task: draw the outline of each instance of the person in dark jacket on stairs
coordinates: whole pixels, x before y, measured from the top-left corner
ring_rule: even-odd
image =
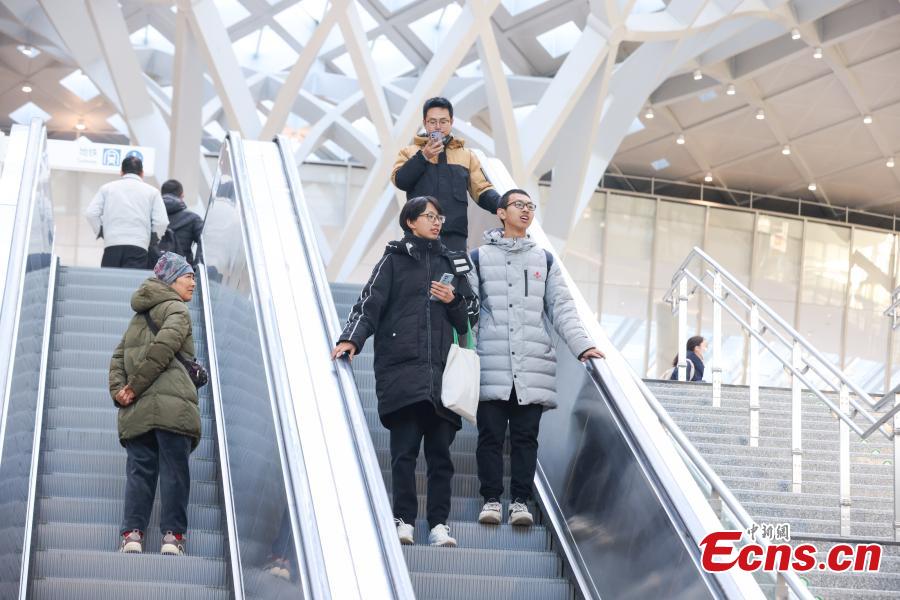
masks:
[[[444,218],[439,202],[430,196],[410,199],[400,212],[400,224],[406,235],[399,241],[390,242],[355,304],[332,355],[335,359],[345,354],[351,359],[362,350],[365,340],[374,334],[374,367],[379,418],[390,433],[393,511],[401,544],[414,544],[414,526],[417,516],[416,463],[424,438],[424,451],[428,466],[427,485],[427,518],[430,529],[429,544],[437,546],[456,546],[456,540],[450,536],[447,523],[451,504],[451,483],[454,470],[449,448],[461,426],[460,417],[443,406],[441,399],[442,376],[455,330],[463,336],[478,317],[478,302],[465,276],[472,267],[464,252],[450,252],[439,240]],[[440,283],[443,274],[452,276],[450,284]]]
[[[160,529],[163,535],[161,554],[184,555],[188,502],[190,490],[189,455],[200,444],[201,424],[197,390],[187,371],[176,358],[176,352],[192,359],[195,353],[190,313],[185,303],[191,300],[195,286],[193,269],[180,254],[165,253],[154,268],[154,277],[148,278],[132,296],[131,307],[136,312],[112,357],[109,370],[109,391],[118,410],[118,431],[120,442],[127,452],[125,493],[120,552],[140,553],[155,497],[158,477],[161,495]],[[152,334],[148,318],[156,324],[159,333]]]
[[[708,343],[702,336],[693,336],[687,340],[686,349],[686,381],[692,382],[703,381],[705,365],[703,359]],[[678,380],[678,357],[676,354],[672,364],[673,368],[669,380]]]
[[[182,184],[175,179],[164,182],[161,188],[162,197],[169,220],[167,230],[162,240],[155,239],[151,241],[150,259],[153,266],[163,251],[169,251],[184,256],[189,263],[195,267],[202,259],[201,237],[203,229],[203,217],[188,209],[184,200],[184,192]],[[196,255],[192,249],[196,243]]]

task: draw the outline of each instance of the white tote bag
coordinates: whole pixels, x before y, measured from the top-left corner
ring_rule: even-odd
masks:
[[[445,407],[469,421],[475,425],[480,391],[480,359],[474,347],[472,330],[469,324],[467,348],[461,347],[455,329],[453,330],[454,342],[450,348],[442,379],[442,402]]]

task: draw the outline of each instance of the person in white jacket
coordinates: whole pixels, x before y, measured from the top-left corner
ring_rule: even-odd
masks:
[[[148,248],[153,231],[161,240],[169,223],[165,206],[159,190],[143,181],[143,165],[141,159],[135,156],[127,156],[121,164],[121,178],[103,185],[85,211],[85,216],[97,237],[104,239],[104,251],[100,267],[148,269]]]
[[[502,521],[503,463],[503,445],[509,428],[511,470],[509,520],[510,525],[529,526],[534,522],[528,507],[537,460],[539,424],[543,411],[556,407],[556,357],[548,327],[552,326],[574,355],[583,361],[605,357],[596,347],[582,324],[559,267],[552,259],[552,255],[536,245],[526,233],[534,217],[535,205],[525,191],[513,188],[502,195],[497,213],[504,227],[485,233],[486,244],[472,252],[481,304],[477,349],[481,360],[480,399],[477,415],[478,438],[476,457],[484,505],[478,520],[484,524],[498,524]]]

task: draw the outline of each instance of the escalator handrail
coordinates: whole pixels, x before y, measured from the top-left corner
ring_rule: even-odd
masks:
[[[617,348],[607,340],[597,321],[536,218],[529,229],[529,234],[536,243],[555,256],[565,283],[574,301],[581,320],[589,335],[606,356],[606,360],[591,359],[589,370],[596,374],[605,370],[622,393],[608,394],[609,401],[623,417],[621,424],[638,443],[656,474],[656,479],[663,489],[663,500],[675,504],[670,507],[683,523],[679,530],[690,536],[695,545],[690,549],[695,552],[704,536],[722,527],[692,476],[686,463],[678,456],[673,456],[671,445],[652,432],[661,429],[660,419],[650,418],[654,413],[640,407],[633,400],[640,392],[639,388],[627,389],[633,380],[633,372]],[[517,187],[502,162],[487,156],[479,150],[474,150],[488,178],[499,191]],[[728,571],[714,574],[715,580],[720,590],[753,589],[758,593],[758,586],[748,574]],[[668,481],[663,481],[659,471],[669,473]],[[597,384],[609,388],[604,381],[593,380]],[[562,524],[567,528],[566,520],[560,515]],[[571,532],[562,536],[569,537]]]
[[[37,182],[35,161],[39,160],[42,137],[44,133],[43,125],[38,118],[29,125],[23,151],[14,225],[11,232],[10,251],[3,290],[0,294],[0,340],[8,340],[8,345],[4,348],[0,348],[0,359],[3,359],[4,376],[0,381],[2,396],[0,396],[0,461],[2,461],[2,450],[4,446],[8,413],[19,324],[21,316],[28,251],[29,225],[34,207],[34,190]],[[9,162],[9,146],[3,168],[4,177],[17,172]],[[25,127],[16,125],[10,139]]]
[[[244,600],[244,583],[237,527],[235,517],[233,486],[231,472],[231,461],[227,444],[227,431],[222,403],[215,335],[212,322],[208,272],[205,264],[201,263],[197,266],[200,271],[200,280],[201,306],[207,352],[210,394],[214,410],[216,437],[219,459],[219,467],[222,484],[222,495],[224,507],[232,585],[233,600]]]
[[[396,541],[396,530],[393,524],[393,515],[386,492],[380,467],[362,407],[352,370],[347,361],[336,361],[335,365],[346,417],[356,445],[355,451],[360,463],[375,526],[378,530],[383,555],[396,598],[411,599],[415,598],[402,550]],[[324,265],[319,254],[317,243],[307,233],[312,231],[313,223],[302,195],[301,184],[289,143],[278,135],[274,140],[278,148],[296,215],[300,237],[305,250],[307,264],[319,303],[319,309],[325,340],[325,348],[331,347],[341,330]]]
[[[36,404],[27,500],[26,506],[24,536],[19,585],[19,600],[26,600],[29,594],[31,553],[34,525],[36,521],[36,512],[39,464],[43,431],[45,397],[47,387],[48,369],[56,290],[59,267],[59,260],[54,251],[51,255],[51,259],[42,339],[40,365]]]
[[[259,271],[264,269],[264,265],[259,265],[252,241],[262,235],[252,207],[246,205],[253,202],[249,187],[249,176],[244,159],[242,138],[239,133],[231,131],[224,142],[228,145],[236,204],[239,208],[241,231],[243,236],[252,293],[254,300],[253,305],[262,340],[261,348],[267,372],[267,384],[270,396],[275,398],[275,404],[280,407],[280,396],[275,390],[284,387],[283,370],[270,354],[270,344],[277,336],[269,306],[262,306]],[[319,533],[310,498],[301,498],[298,488],[309,491],[309,480],[297,481],[292,477],[285,442],[284,420],[277,410],[273,415],[276,421],[275,433],[281,461],[286,493],[290,496],[288,500],[288,508],[304,598],[321,598],[326,599],[330,597],[324,559],[318,543]],[[305,472],[302,466],[296,470],[305,478]],[[304,526],[301,532],[300,523]]]

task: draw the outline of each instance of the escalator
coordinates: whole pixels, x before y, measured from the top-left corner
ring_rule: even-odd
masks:
[[[210,367],[210,383],[202,392],[203,441],[191,457],[192,487],[189,510],[188,557],[159,557],[156,507],[143,556],[117,554],[125,454],[117,442],[114,408],[106,390],[107,362],[131,315],[128,299],[147,272],[60,267],[54,253],[44,129],[37,123],[27,130],[15,129],[9,143],[25,143],[18,183],[1,182],[18,190],[14,228],[0,228],[0,241],[11,248],[0,312],[0,381],[4,382],[0,436],[0,598],[247,598],[317,598],[341,600],[380,598],[759,598],[759,589],[749,576],[704,573],[698,566],[697,540],[719,525],[684,467],[657,438],[651,418],[636,408],[621,374],[601,363],[587,369],[560,348],[559,409],[547,413],[542,424],[540,466],[536,481],[538,524],[526,531],[476,524],[480,504],[474,456],[475,431],[467,424],[452,447],[456,467],[450,525],[459,549],[431,548],[426,544],[427,526],[418,522],[416,546],[399,547],[390,508],[387,434],[376,417],[371,355],[364,353],[352,364],[330,361],[330,348],[359,289],[327,282],[294,162],[286,143],[244,141],[234,133],[223,144],[205,219],[204,256],[191,309],[198,354]],[[424,514],[424,464],[418,464],[420,514]],[[18,153],[8,153],[3,177],[17,170]]]

